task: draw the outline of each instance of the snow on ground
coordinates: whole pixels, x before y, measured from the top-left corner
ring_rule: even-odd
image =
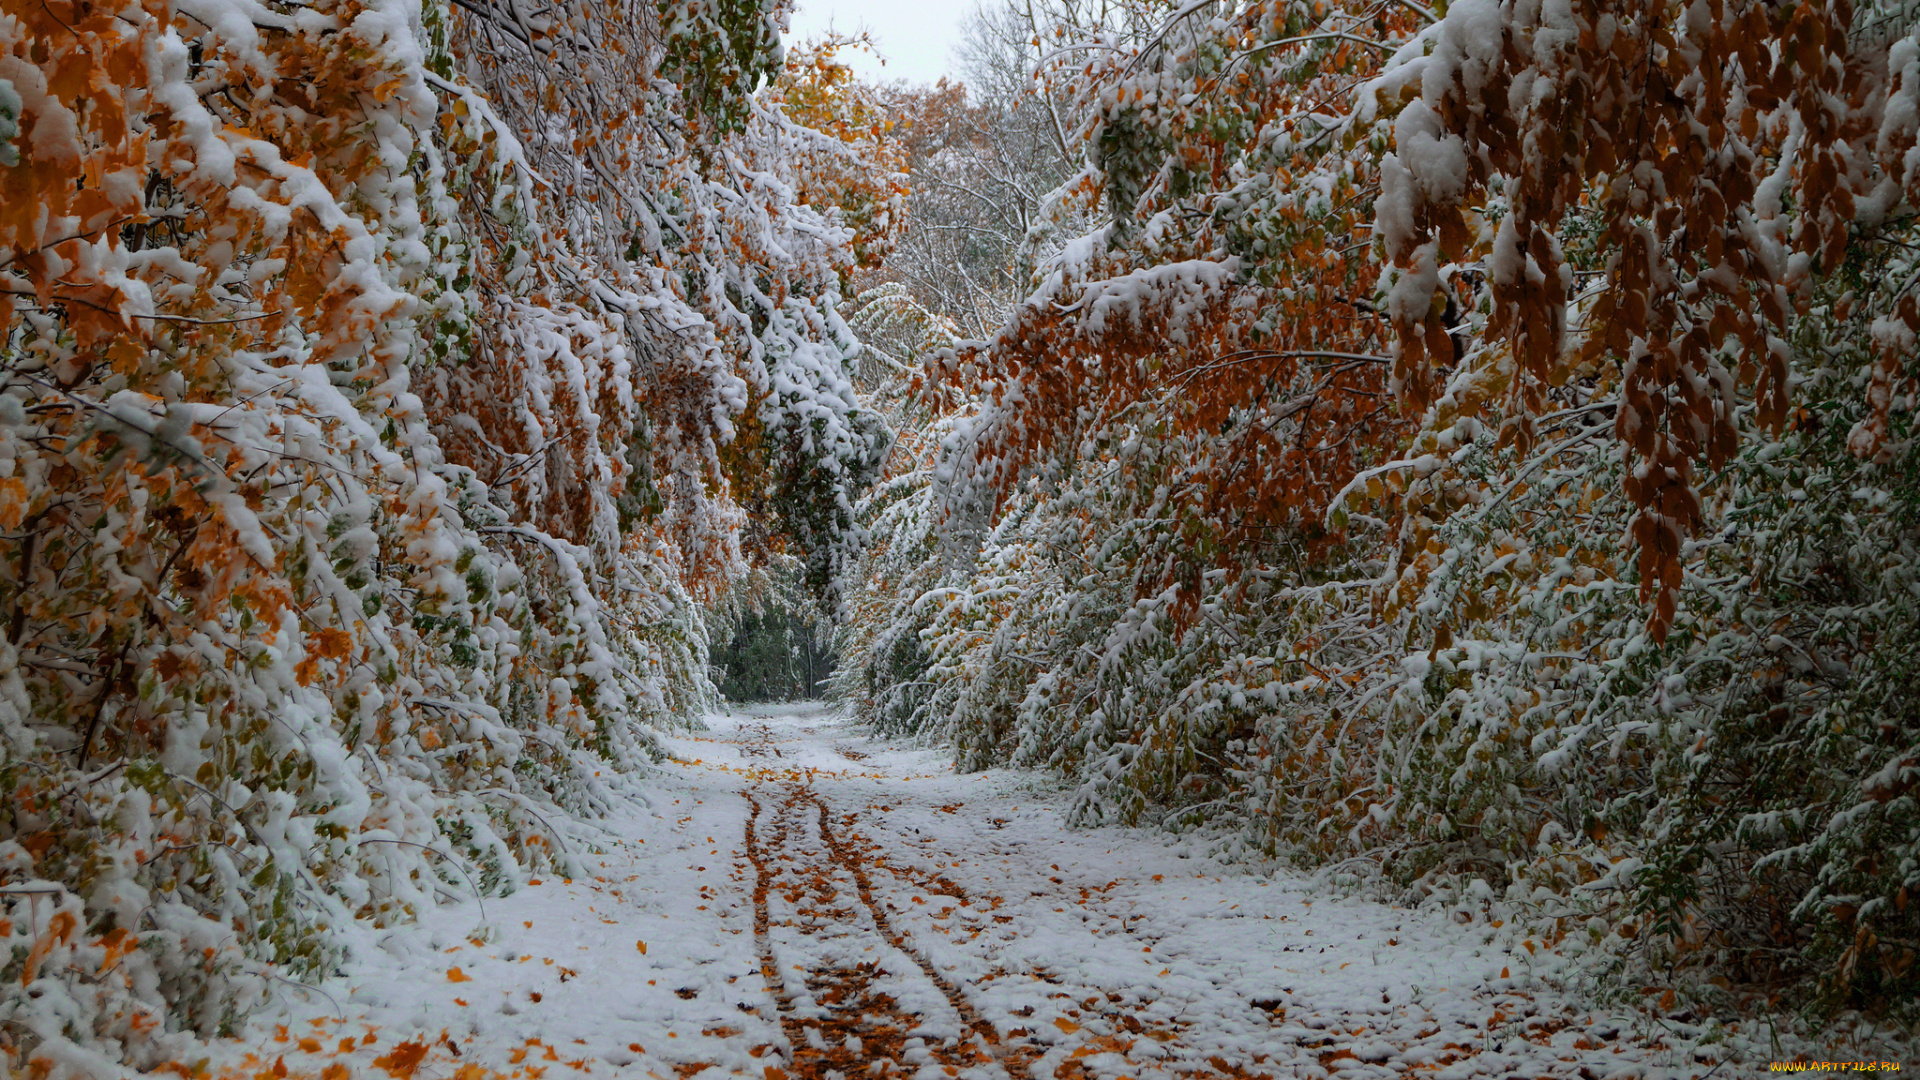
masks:
[[[1545,985],[1546,957],[1480,923],[1462,927],[1445,911],[1415,911],[1334,895],[1287,871],[1215,863],[1160,832],[1117,828],[1069,831],[1061,825],[1063,796],[1029,773],[953,774],[942,753],[878,743],[822,706],[745,708],[711,721],[711,731],[667,740],[679,758],[647,783],[650,805],[572,831],[593,877],[540,881],[509,896],[445,907],[356,949],[344,974],[311,993],[290,992],[286,1015],[259,1017],[209,1065],[211,1073],[438,1078],[616,1076],[858,1077],[1529,1077],[1700,1076],[1753,1065],[1719,1061],[1743,1036],[1678,1039],[1632,1018],[1592,1012]]]

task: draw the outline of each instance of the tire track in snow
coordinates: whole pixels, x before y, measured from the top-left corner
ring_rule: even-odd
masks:
[[[747,858],[756,873],[752,894],[753,910],[753,928],[761,973],[775,1004],[782,1033],[788,1041],[790,1058],[792,1048],[806,1042],[804,1029],[794,1011],[794,1004],[778,972],[778,962],[771,944],[768,896],[776,876],[758,842],[757,824],[763,808],[756,795],[751,791],[746,793],[750,812],[745,825],[744,845]],[[783,821],[774,836],[775,846],[785,842],[786,831]]]
[[[771,814],[773,829],[762,844],[761,819],[767,812],[764,780],[745,791],[749,809],[744,838],[745,854],[754,871],[753,924],[762,975],[778,1010],[788,1068],[798,1077],[819,1078],[892,1074],[895,1068],[919,1063],[938,1067],[946,1076],[971,1075],[1013,1080],[1006,1049],[993,1025],[978,1013],[961,988],[894,926],[876,897],[862,860],[833,830],[829,807],[807,781],[783,781]],[[922,1021],[879,985],[902,974],[873,963],[808,966],[807,985],[816,1008],[809,1011],[790,989],[782,970],[776,928],[793,922],[775,923],[771,901],[776,892],[784,893],[803,920],[798,933],[812,938],[828,930],[877,937],[910,962],[952,1007],[969,1037],[936,1046],[914,1036]],[[837,872],[850,879],[867,919],[849,918],[855,913],[835,905],[843,890],[832,883]],[[742,747],[748,757],[767,757],[772,734],[763,728],[755,742]],[[820,847],[806,849],[795,825],[811,825]],[[1037,1053],[1014,1055],[1030,1061]]]
[[[812,789],[802,789],[800,793],[816,806],[820,833],[835,861],[850,872],[856,884],[859,896],[881,934],[898,950],[913,960],[931,982],[941,990],[969,1030],[974,1031],[1004,1073],[1008,1073],[1004,1059],[1005,1052],[995,1027],[980,1015],[956,984],[942,974],[923,952],[912,947],[905,935],[895,930],[881,905],[874,899],[871,881],[859,859],[849,853],[833,835],[827,804]]]

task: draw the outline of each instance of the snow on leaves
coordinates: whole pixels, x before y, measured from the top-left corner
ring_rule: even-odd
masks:
[[[1548,386],[1561,385],[1582,365],[1616,369],[1622,399],[1614,429],[1635,464],[1627,473],[1643,599],[1654,599],[1651,632],[1662,638],[1672,623],[1680,583],[1682,542],[1704,525],[1694,470],[1724,468],[1737,446],[1740,391],[1752,390],[1757,423],[1777,432],[1789,412],[1787,318],[1806,299],[1810,276],[1838,269],[1860,210],[1876,218],[1903,196],[1898,175],[1876,169],[1874,144],[1889,87],[1878,56],[1848,48],[1852,8],[1837,4],[1459,4],[1418,40],[1424,54],[1393,65],[1361,93],[1361,115],[1394,116],[1394,151],[1383,159],[1378,231],[1391,263],[1388,312],[1396,330],[1396,381],[1417,407],[1434,400],[1434,372],[1451,361],[1428,347],[1446,335],[1441,281],[1482,272],[1489,308],[1485,332],[1513,351],[1502,436],[1529,446]],[[1581,292],[1582,342],[1570,350],[1565,340],[1574,293]],[[1872,454],[1877,440],[1867,433],[1854,449]]]
[[[874,721],[952,738],[962,764],[1044,763],[1075,778],[1079,818],[1239,823],[1223,842],[1334,860],[1364,855],[1398,878],[1445,890],[1462,873],[1545,891],[1622,928],[1594,946],[1761,982],[1815,977],[1830,1003],[1912,993],[1902,873],[1860,846],[1898,836],[1912,714],[1885,690],[1910,671],[1912,538],[1914,365],[1915,45],[1910,20],[1829,3],[1465,3],[1186,5],[1153,26],[1060,26],[1043,86],[1077,93],[1091,165],[1057,196],[1107,207],[1107,220],[1040,267],[1031,296],[992,339],[933,351],[928,375],[941,392],[937,460],[902,462],[890,494],[930,481],[937,495],[870,502],[875,534],[913,540],[866,563],[872,587],[904,590],[856,604],[861,680],[843,683]]]
[[[264,994],[263,963],[291,976],[326,969],[350,923],[398,921],[446,896],[515,889],[527,868],[567,867],[574,854],[542,808],[603,809],[655,749],[653,732],[708,700],[700,597],[721,594],[744,569],[739,506],[721,450],[761,399],[777,394],[803,417],[763,440],[856,484],[874,438],[838,368],[854,346],[833,310],[854,237],[831,208],[797,201],[789,144],[820,139],[752,96],[754,80],[778,64],[777,9],[724,4],[559,6],[221,0],[133,3],[62,0],[0,6],[0,289],[8,293],[0,376],[0,761],[0,871],[8,920],[46,929],[8,972],[6,1053],[56,1075],[100,1075],[98,1053],[144,1068],[169,1058],[179,1029],[212,1034]]]

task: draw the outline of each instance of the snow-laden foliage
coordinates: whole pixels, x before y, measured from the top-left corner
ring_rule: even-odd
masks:
[[[1915,804],[1920,593],[1915,443],[1920,44],[1907,17],[1831,3],[1504,2],[1313,4],[1185,4],[1149,32],[1063,24],[1046,80],[1076,89],[1091,165],[1058,198],[1102,201],[1108,220],[1036,270],[1033,293],[993,338],[931,353],[934,420],[863,511],[877,547],[842,650],[865,674],[842,685],[875,723],[952,740],[963,764],[1043,763],[1074,779],[1079,818],[1213,826],[1223,842],[1379,873],[1426,894],[1485,879],[1561,946],[1632,968],[1634,987],[1812,984],[1820,1006],[1910,1007],[1920,986]]]
[[[686,722],[710,697],[702,607],[746,570],[740,482],[818,525],[794,542],[825,550],[887,438],[842,371],[856,345],[835,307],[856,237],[835,206],[809,207],[796,192],[796,148],[827,142],[752,93],[781,64],[779,7],[726,2],[569,4],[236,0],[38,0],[0,5],[0,281],[9,295],[0,373],[0,934],[11,942],[0,980],[0,1051],[43,1076],[103,1076],[116,1061],[151,1068],[171,1054],[169,1029],[214,1034],[284,981],[328,971],[356,925],[386,925],[451,895],[513,890],[531,870],[570,871],[575,857],[547,807],[588,815],[617,799],[653,749],[652,728]]]

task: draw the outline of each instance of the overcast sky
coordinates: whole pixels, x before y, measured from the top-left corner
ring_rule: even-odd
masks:
[[[950,51],[963,17],[975,7],[978,0],[800,0],[791,18],[788,42],[821,36],[831,29],[848,35],[867,30],[887,62],[883,68],[870,54],[846,52],[841,55],[861,77],[875,81],[904,80],[930,84],[954,73]]]

